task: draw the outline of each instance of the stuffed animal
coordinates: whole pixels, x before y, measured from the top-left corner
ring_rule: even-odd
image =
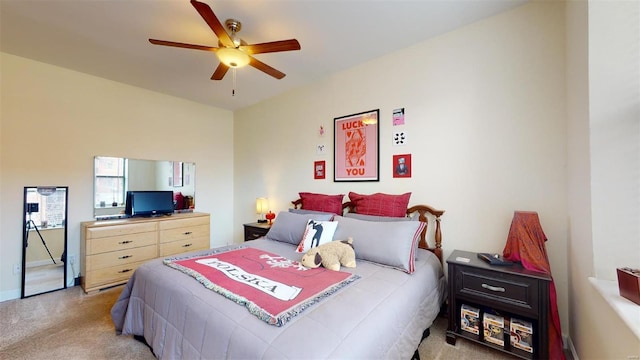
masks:
[[[337,240],[326,243],[308,250],[303,256],[301,262],[303,266],[310,268],[316,268],[321,265],[330,270],[339,271],[341,265],[352,268],[356,268],[355,252],[352,244],[353,240],[350,238],[347,240]]]

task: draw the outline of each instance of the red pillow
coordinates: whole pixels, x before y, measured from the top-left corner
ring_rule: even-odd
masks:
[[[377,193],[370,195],[364,195],[351,192],[349,194],[350,201],[355,205],[356,213],[360,214],[382,216],[401,217],[405,217],[411,193],[407,193],[399,195],[393,195],[389,194]]]
[[[342,201],[344,197],[344,194],[334,195],[330,195],[320,194],[305,192],[300,192],[299,195],[301,199],[301,208],[303,209],[317,211],[334,213],[335,214],[342,215]]]

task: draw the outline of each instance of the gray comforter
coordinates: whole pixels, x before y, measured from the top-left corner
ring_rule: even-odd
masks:
[[[398,270],[359,260],[355,269],[341,269],[361,275],[360,279],[307,309],[281,327],[270,325],[253,315],[245,308],[206,288],[190,276],[164,265],[161,259],[151,261],[138,268],[129,281],[111,311],[117,334],[142,335],[159,359],[380,359],[384,358],[409,359],[418,347],[423,331],[430,326],[436,317],[445,298],[445,280],[439,260],[430,252],[419,249],[416,262],[416,271],[410,275]],[[299,260],[301,254],[295,252],[295,246],[262,238],[242,244],[282,255],[290,259]]]

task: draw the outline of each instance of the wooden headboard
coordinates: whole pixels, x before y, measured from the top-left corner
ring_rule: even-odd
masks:
[[[444,214],[445,210],[438,210],[428,205],[416,205],[408,208],[406,212],[408,217],[413,217],[417,212],[419,220],[427,224],[420,235],[419,247],[433,252],[439,259],[443,265],[442,240],[442,236],[440,224],[440,217]],[[429,246],[429,242],[426,237],[429,224],[429,213],[435,221],[434,243],[433,247]],[[342,204],[343,213],[356,213],[355,205],[351,202],[346,202]],[[291,202],[296,209],[301,208],[302,204],[301,198]]]

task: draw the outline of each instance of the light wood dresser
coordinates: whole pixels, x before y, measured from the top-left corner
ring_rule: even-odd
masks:
[[[133,273],[137,267],[149,260],[159,257],[165,257],[186,252],[208,249],[210,245],[210,215],[205,213],[183,213],[170,216],[153,218],[138,218],[114,220],[81,222],[81,266],[80,275],[81,285],[86,293],[96,292],[101,289],[125,283]]]

